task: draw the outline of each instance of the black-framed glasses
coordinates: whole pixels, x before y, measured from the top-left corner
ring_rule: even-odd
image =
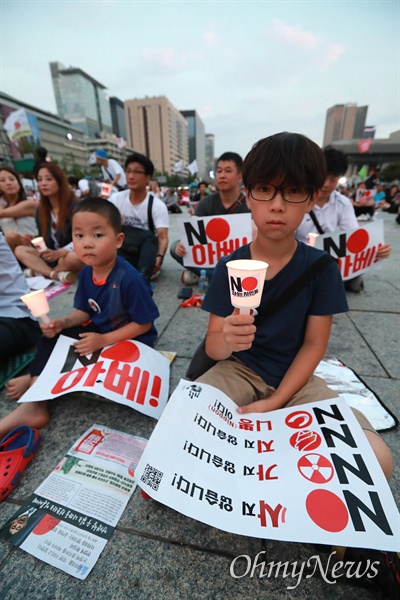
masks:
[[[285,202],[292,203],[305,203],[315,191],[315,187],[304,185],[296,185],[292,184],[281,187],[268,183],[269,184],[257,184],[249,190],[250,195],[254,200],[262,202],[268,202],[273,200],[279,191]]]

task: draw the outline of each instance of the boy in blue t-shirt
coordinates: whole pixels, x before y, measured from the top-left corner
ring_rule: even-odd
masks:
[[[153,300],[150,286],[137,270],[122,258],[117,256],[117,251],[121,246],[125,235],[121,231],[121,216],[119,211],[110,201],[99,198],[89,198],[80,202],[74,211],[72,223],[72,232],[74,249],[80,260],[86,264],[79,274],[78,285],[74,300],[74,311],[67,316],[40,325],[44,335],[39,343],[36,355],[30,366],[30,374],[9,381],[7,385],[7,397],[18,399],[33,383],[42,371],[54,347],[60,333],[77,339],[75,344],[76,352],[81,356],[86,356],[104,347],[133,338],[152,347],[157,337],[154,321],[159,315],[158,308]],[[29,425],[35,428],[43,427],[49,420],[47,402],[21,403],[15,410],[0,421],[0,440],[9,432],[20,425]]]
[[[219,388],[239,405],[238,413],[263,412],[330,398],[337,396],[322,379],[312,375],[327,349],[333,314],[348,311],[343,284],[337,264],[332,262],[270,318],[258,321],[256,316],[242,314],[232,308],[226,264],[228,260],[248,258],[268,262],[268,268],[259,312],[268,313],[268,306],[315,261],[324,253],[295,239],[295,233],[305,215],[313,208],[326,176],[326,166],[323,152],[316,144],[303,135],[284,132],[259,140],[245,158],[242,172],[247,203],[258,231],[255,239],[218,263],[202,306],[210,314],[206,340],[206,355],[219,362],[196,380]],[[386,476],[390,476],[393,465],[391,452],[361,412],[354,411],[376,454]]]

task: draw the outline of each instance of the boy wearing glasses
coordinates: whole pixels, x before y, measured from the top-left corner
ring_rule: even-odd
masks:
[[[315,143],[302,135],[284,132],[261,140],[254,145],[244,161],[243,172],[247,203],[258,231],[255,240],[219,261],[207,292],[202,308],[210,313],[206,342],[206,355],[219,362],[196,380],[213,386],[221,390],[237,403],[239,413],[264,412],[338,396],[320,379],[312,374],[325,353],[331,329],[332,315],[348,311],[348,306],[341,276],[336,262],[331,262],[305,286],[269,318],[257,321],[257,315],[244,315],[231,305],[226,262],[236,259],[253,259],[267,262],[268,266],[261,304],[258,311],[268,315],[268,306],[324,253],[295,239],[295,233],[303,218],[313,207],[326,177],[326,168],[323,152]],[[390,451],[361,412],[354,411],[370,442],[387,477],[392,473],[392,459]]]
[[[154,172],[154,165],[148,157],[138,153],[133,153],[127,157],[125,164],[125,173],[128,190],[113,194],[109,199],[119,210],[122,216],[123,226],[122,230],[125,236],[124,242],[119,254],[134,266],[149,281],[159,274],[168,244],[168,236],[169,220],[168,211],[163,201],[147,189],[149,185]]]

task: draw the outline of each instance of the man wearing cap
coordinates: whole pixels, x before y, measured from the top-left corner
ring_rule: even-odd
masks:
[[[123,168],[116,160],[112,159],[108,159],[106,151],[102,148],[98,148],[95,153],[96,163],[100,165],[102,172],[104,180],[109,183],[119,191],[126,189],[126,179],[125,174]]]

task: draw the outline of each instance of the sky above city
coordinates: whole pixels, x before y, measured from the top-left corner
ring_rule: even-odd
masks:
[[[149,96],[166,96],[178,110],[195,109],[204,123],[206,132],[215,134],[215,155],[230,150],[245,155],[258,139],[283,130],[303,133],[322,146],[327,109],[333,105],[351,102],[368,106],[367,125],[376,125],[376,137],[384,138],[399,128],[399,76],[400,58],[399,43],[400,3],[392,0],[238,1],[142,0],[0,0],[0,89],[18,100],[57,114],[48,62],[57,61],[67,66],[79,67],[105,86],[108,94],[124,100]]]

